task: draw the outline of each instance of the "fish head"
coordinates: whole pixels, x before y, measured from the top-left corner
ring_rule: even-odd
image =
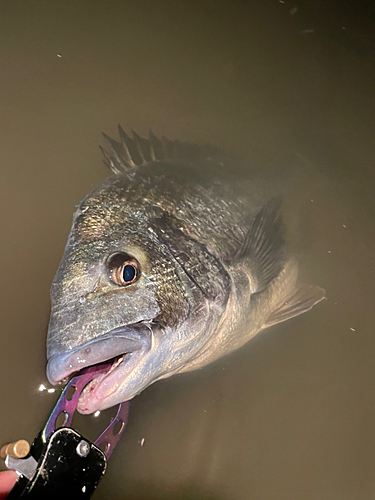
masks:
[[[180,237],[174,230],[168,240],[168,227],[159,209],[139,211],[121,202],[121,195],[113,196],[113,186],[108,184],[85,200],[74,215],[73,224],[62,259],[51,287],[51,313],[47,341],[47,375],[50,382],[55,385],[81,369],[113,358],[113,362],[108,372],[98,376],[83,390],[78,408],[83,413],[92,413],[130,399],[154,382],[179,371],[197,355],[207,338],[207,325],[213,324],[211,302],[184,267],[190,248],[178,249]]]

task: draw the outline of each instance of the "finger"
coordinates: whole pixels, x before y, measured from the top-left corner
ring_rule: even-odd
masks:
[[[15,471],[6,471],[0,473],[0,500],[4,500],[6,498],[13,487],[16,481],[17,481],[18,475]]]

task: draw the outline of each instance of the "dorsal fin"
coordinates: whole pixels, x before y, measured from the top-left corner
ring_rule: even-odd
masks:
[[[142,164],[144,164],[151,161],[150,148],[150,142],[140,137],[136,132],[132,130],[132,132],[133,140],[136,146],[137,150],[142,162]]]
[[[161,142],[153,133],[150,129],[149,135],[150,151],[152,161],[158,161],[163,159],[163,152]]]
[[[127,173],[134,171],[135,168],[159,161],[166,162],[178,161],[187,162],[217,159],[217,161],[221,161],[225,156],[221,150],[215,147],[208,145],[203,146],[177,141],[172,141],[164,137],[158,139],[150,130],[148,139],[140,137],[136,132],[132,131],[132,137],[128,136],[120,125],[118,126],[120,142],[113,139],[103,133],[103,136],[109,146],[107,150],[100,147],[104,157],[104,162],[114,174]]]

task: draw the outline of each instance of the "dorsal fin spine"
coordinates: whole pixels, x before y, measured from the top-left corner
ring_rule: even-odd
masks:
[[[158,140],[151,130],[150,129],[149,133],[150,153],[152,162],[153,161],[156,161],[156,156],[153,143],[156,139],[157,142]]]
[[[134,162],[132,157],[128,146],[128,142],[132,140],[127,136],[127,135],[121,126],[122,125],[118,125],[119,134],[122,146],[126,155],[125,159],[128,164],[130,168],[133,168],[137,166]]]
[[[144,153],[141,142],[141,138],[140,137],[136,132],[132,130],[133,141],[135,145],[139,155],[141,158],[143,164],[146,163],[146,159]]]

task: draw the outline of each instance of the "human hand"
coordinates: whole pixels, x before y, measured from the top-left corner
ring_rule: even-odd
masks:
[[[18,478],[18,474],[14,471],[12,470],[8,470],[10,471],[0,472],[0,500],[5,500],[8,495],[9,494]]]

